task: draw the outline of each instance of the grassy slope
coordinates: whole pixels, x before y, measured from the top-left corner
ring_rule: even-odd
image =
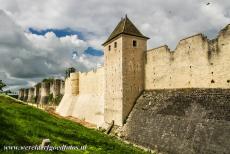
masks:
[[[120,141],[115,138],[105,135],[102,133],[95,130],[86,128],[71,121],[52,116],[47,113],[43,111],[27,105],[21,103],[6,96],[0,95],[0,148],[2,149],[4,145],[37,145],[41,144],[42,139],[48,138],[52,141],[52,146],[71,145],[83,145],[87,144],[87,151],[66,151],[62,153],[112,153],[116,154],[123,153],[145,153],[139,149],[135,148]]]

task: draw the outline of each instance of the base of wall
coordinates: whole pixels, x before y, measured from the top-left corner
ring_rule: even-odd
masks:
[[[120,132],[124,139],[151,149],[158,149],[161,151],[171,153],[184,153],[188,154],[207,153],[211,154],[218,153],[228,153],[230,150],[230,89],[176,89],[174,90],[161,90],[145,91],[139,98],[121,132]]]
[[[62,116],[71,116],[87,122],[93,124],[97,125],[97,127],[101,127],[104,123],[104,97],[103,95],[99,96],[100,95],[84,94],[80,94],[76,96],[66,94],[62,99],[59,105],[56,110],[56,114],[57,113]]]
[[[25,97],[24,96],[23,101],[27,102],[28,98],[29,97]]]
[[[35,103],[39,104],[41,97],[40,96],[36,96],[35,99]]]
[[[67,95],[68,94],[64,95],[61,101],[56,110],[56,113],[60,115],[65,117],[67,116],[71,116],[72,114],[73,109],[75,100],[77,100],[77,96]]]
[[[42,96],[40,100],[40,104],[47,104],[48,102],[48,98],[49,100],[48,96]]]

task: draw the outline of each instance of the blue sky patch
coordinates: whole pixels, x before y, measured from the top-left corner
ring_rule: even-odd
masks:
[[[91,47],[88,47],[84,52],[84,53],[89,54],[95,56],[101,56],[105,54],[100,50],[95,49]]]
[[[81,32],[75,31],[69,28],[61,29],[51,29],[37,30],[33,28],[29,28],[29,31],[33,34],[40,35],[44,35],[48,32],[53,32],[58,37],[62,37],[70,35],[77,35],[79,39],[84,40],[85,42],[85,38]],[[105,54],[100,50],[98,50],[92,47],[88,47],[84,52],[86,54],[92,55],[95,56],[101,56]]]
[[[69,28],[61,29],[51,29],[37,30],[33,28],[29,28],[29,31],[34,34],[39,35],[44,35],[48,32],[52,32],[56,34],[55,35],[58,37],[62,37],[70,35],[77,35],[79,39],[84,40],[85,40],[85,39],[82,33],[77,31],[75,31]]]

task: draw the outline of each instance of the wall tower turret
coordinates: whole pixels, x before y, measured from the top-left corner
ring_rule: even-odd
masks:
[[[109,37],[103,45],[104,46],[105,60],[105,112],[104,110],[105,118],[105,122],[110,123],[114,121],[116,125],[122,126],[133,106],[137,97],[138,97],[144,88],[144,53],[147,48],[147,37],[142,34],[127,17],[121,20]]]

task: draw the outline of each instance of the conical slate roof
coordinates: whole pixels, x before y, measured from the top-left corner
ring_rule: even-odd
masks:
[[[126,17],[120,21],[114,30],[109,37],[103,44],[104,45],[114,38],[121,34],[125,34],[135,36],[144,38],[149,39],[149,38],[143,35],[135,26],[129,19],[126,15]]]

